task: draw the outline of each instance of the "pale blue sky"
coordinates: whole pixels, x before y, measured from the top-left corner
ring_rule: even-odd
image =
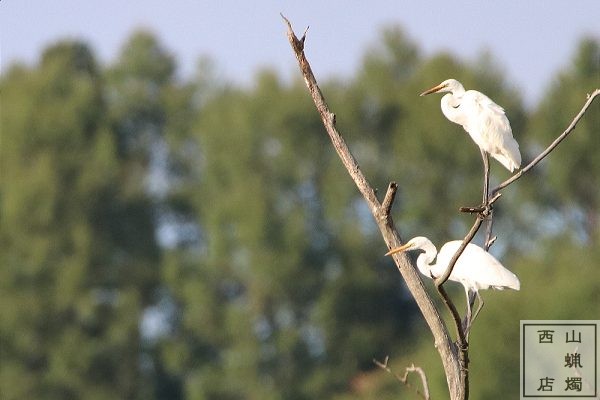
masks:
[[[520,88],[529,105],[538,100],[552,76],[569,61],[578,40],[585,34],[600,37],[600,0],[580,0],[432,1],[395,1],[389,0],[351,1],[347,0],[295,1],[268,0],[238,1],[147,0],[143,1],[97,0],[86,1],[76,0],[49,1],[0,0],[1,69],[16,60],[34,63],[43,47],[65,36],[82,38],[90,44],[102,62],[111,62],[130,33],[138,27],[150,28],[177,58],[183,77],[192,72],[199,55],[210,55],[227,79],[249,83],[257,69],[266,66],[272,67],[287,77],[296,72],[295,60],[285,37],[285,27],[279,15],[282,11],[292,22],[299,34],[310,24],[307,54],[318,78],[322,80],[336,74],[347,76],[354,72],[367,46],[375,41],[383,25],[400,24],[427,55],[444,49],[467,59],[475,58],[484,48],[490,50],[506,74],[509,82]]]

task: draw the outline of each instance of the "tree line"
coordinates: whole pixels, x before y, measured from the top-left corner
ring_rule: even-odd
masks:
[[[333,152],[301,79],[287,82],[270,69],[259,71],[249,88],[224,80],[209,57],[201,59],[194,77],[179,79],[176,60],[151,32],[133,33],[114,62],[101,66],[88,44],[74,40],[61,41],[45,49],[36,65],[14,65],[2,76],[0,224],[0,392],[3,398],[72,399],[232,399],[395,398],[406,390],[371,362],[388,356],[400,367],[419,362],[429,374],[432,396],[441,397],[446,387],[423,323],[384,247],[367,209]],[[534,109],[525,109],[517,88],[509,83],[490,53],[468,62],[445,52],[428,56],[398,27],[388,27],[368,50],[351,79],[326,81],[323,86],[349,144],[364,171],[383,193],[390,179],[400,184],[394,213],[408,235],[425,234],[437,243],[462,237],[471,220],[457,213],[458,207],[479,199],[480,156],[461,129],[444,121],[436,99],[420,99],[418,92],[451,76],[487,94],[505,107],[526,161],[564,129],[600,76],[600,40],[584,37]],[[500,217],[494,229],[504,240],[494,249],[521,279],[522,292],[486,295],[486,308],[471,332],[474,349],[495,342],[504,344],[471,351],[472,398],[497,398],[497,393],[518,393],[518,328],[520,319],[594,319],[600,291],[597,279],[600,207],[599,114],[596,102],[571,137],[531,174],[516,184],[495,211]],[[508,172],[492,167],[492,180],[501,181]]]

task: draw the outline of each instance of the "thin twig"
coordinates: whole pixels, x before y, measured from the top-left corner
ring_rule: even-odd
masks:
[[[454,254],[445,270],[444,274],[436,278],[434,282],[436,289],[452,316],[456,333],[459,352],[459,363],[464,366],[464,370],[468,370],[468,338],[465,327],[463,326],[460,315],[442,285],[447,281],[453,270],[459,258],[472,240],[480,228],[482,223],[485,218],[482,213],[478,214],[472,227],[463,240],[460,246]]]
[[[375,359],[372,360],[378,367],[384,370],[392,375],[399,381],[405,385],[410,389],[414,389],[417,394],[425,400],[430,400],[430,396],[426,374],[421,367],[417,367],[413,364],[405,369],[404,375],[402,376],[392,371],[390,367],[388,366],[389,356],[386,356],[383,363]],[[408,381],[408,374],[411,372],[416,372],[420,377],[423,388],[423,392],[421,392],[417,389],[412,387],[412,385]]]
[[[434,280],[436,287],[444,284],[448,279],[458,259],[461,255],[466,247],[472,240],[479,229],[484,218],[479,214],[478,214],[475,222],[461,244],[461,245],[455,253],[449,263],[443,275],[439,276]]]
[[[436,286],[436,289],[450,313],[452,317],[455,329],[457,340],[456,342],[459,360],[459,364],[466,369],[468,366],[468,342],[466,332],[462,324],[460,315],[456,307],[445,290],[443,285]]]
[[[467,246],[473,239],[480,227],[484,219],[481,214],[478,214],[474,224],[453,256],[448,265],[443,275],[435,279],[434,283],[437,291],[451,315],[455,329],[457,340],[459,363],[464,374],[467,384],[466,390],[468,391],[468,366],[469,362],[468,353],[468,339],[465,328],[462,323],[460,315],[454,304],[442,285],[447,281],[459,258],[462,254]]]
[[[528,165],[493,189],[490,193],[493,195],[517,180],[523,175],[529,171],[543,159],[559,144],[572,132],[579,121],[583,116],[593,101],[600,93],[600,89],[595,89],[592,93],[587,96],[587,100],[582,108],[564,132],[560,135],[541,153],[532,161]]]

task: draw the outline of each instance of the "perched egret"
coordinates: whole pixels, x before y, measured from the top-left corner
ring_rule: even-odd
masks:
[[[467,132],[475,143],[484,151],[489,154],[512,172],[520,167],[521,157],[518,144],[513,137],[511,127],[503,108],[495,103],[483,93],[473,90],[466,91],[461,83],[454,79],[449,79],[436,86],[423,92],[420,96],[441,92],[449,92],[441,99],[441,108],[447,119],[462,126]]]
[[[517,276],[503,266],[497,259],[477,245],[469,243],[458,259],[448,279],[460,283],[464,286],[467,297],[467,328],[476,317],[483,306],[483,301],[478,290],[492,288],[500,290],[507,288],[520,290],[520,282]],[[438,254],[434,244],[426,237],[418,236],[410,240],[405,244],[389,251],[386,255],[390,255],[405,251],[416,250],[421,252],[417,259],[417,266],[422,274],[434,279],[444,274],[451,259],[463,242],[456,240],[445,243]],[[479,305],[472,319],[471,310],[476,296],[479,300]],[[436,259],[437,254],[437,261],[434,265],[430,264]]]

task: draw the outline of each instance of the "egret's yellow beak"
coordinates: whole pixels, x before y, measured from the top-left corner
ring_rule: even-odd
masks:
[[[420,96],[424,96],[433,93],[435,93],[446,87],[446,85],[442,84],[440,84],[427,90],[421,93]]]
[[[404,251],[409,249],[412,247],[412,243],[407,243],[399,247],[392,249],[384,255],[388,256]]]

